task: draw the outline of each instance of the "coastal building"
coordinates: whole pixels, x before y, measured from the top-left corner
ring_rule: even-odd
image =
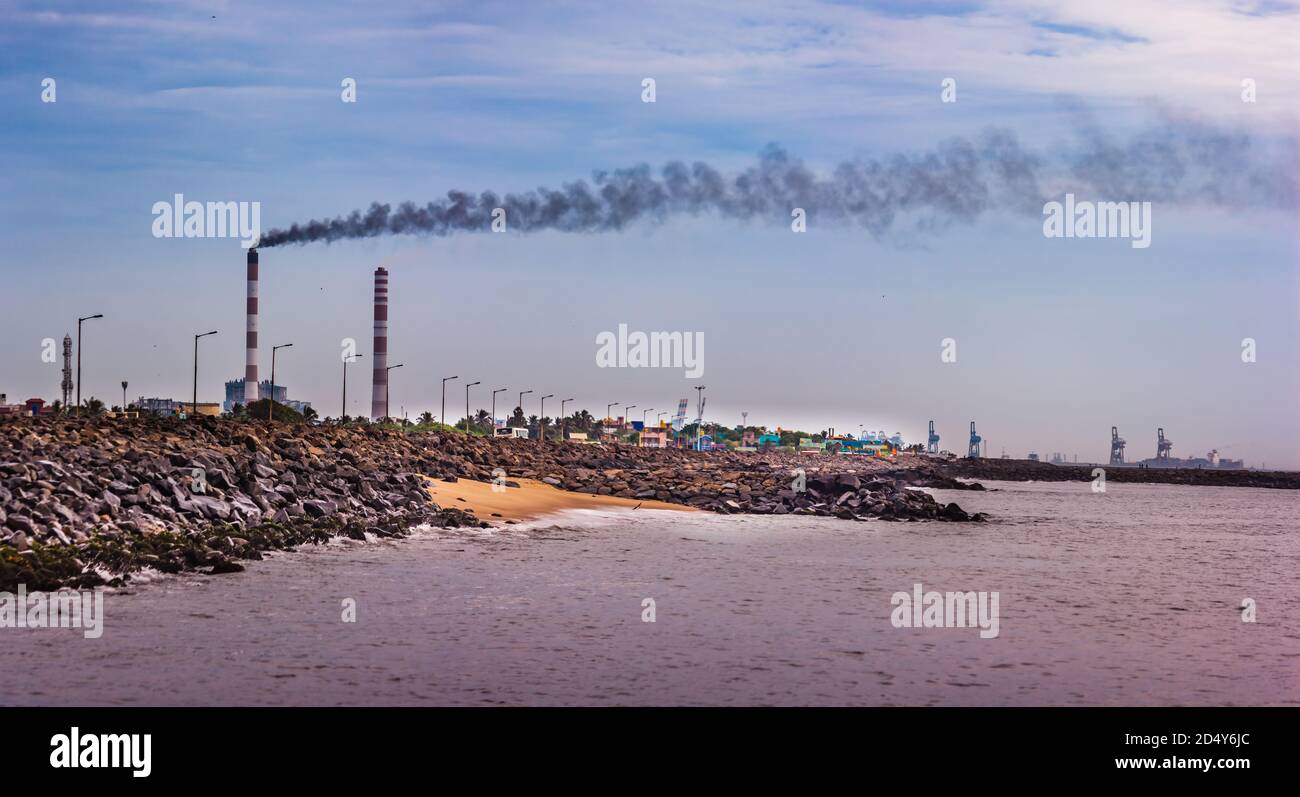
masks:
[[[165,416],[176,415],[179,411],[179,402],[173,399],[153,398],[146,398],[142,396],[131,404],[139,410]]]
[[[596,432],[598,440],[605,442],[622,442],[624,439],[626,423],[624,417],[620,416],[616,418],[607,417],[602,420]]]
[[[223,412],[230,412],[235,404],[245,404],[247,382],[243,379],[225,381],[225,399],[222,405]],[[264,380],[257,385],[257,397],[270,397],[277,402],[283,403],[287,397],[287,387],[278,385],[273,396],[269,380]]]
[[[180,401],[169,398],[146,398],[142,396],[134,402],[132,402],[132,406],[143,412],[148,412],[166,417],[179,416],[187,416],[195,409],[190,401]],[[197,402],[197,411],[198,415],[219,416],[222,411],[221,405],[216,402]]]
[[[668,430],[664,428],[652,428],[645,429],[641,432],[640,441],[641,447],[654,448],[665,448],[670,446],[669,442],[670,438]]]
[[[302,401],[291,399],[286,399],[282,401],[276,400],[280,403],[301,414],[305,414],[307,410],[311,408],[311,403],[306,401]]]
[[[288,399],[287,385],[276,384],[273,391],[269,380],[262,380],[257,387],[257,396],[254,400],[270,397],[277,403],[284,405],[301,414],[311,406],[310,402]],[[231,412],[235,404],[245,405],[245,391],[247,383],[242,379],[225,381],[225,399],[221,406],[221,412]]]
[[[822,453],[825,449],[826,445],[824,441],[820,442],[814,441],[808,437],[799,439],[798,452],[802,454],[807,453]]]
[[[879,458],[891,458],[895,456],[896,450],[891,442],[878,436],[857,438],[851,435],[833,436],[828,442],[828,449],[833,449],[843,454],[873,456]]]
[[[0,417],[34,416],[51,414],[54,408],[45,406],[45,401],[41,398],[30,398],[20,404],[8,404],[7,394],[0,394]]]

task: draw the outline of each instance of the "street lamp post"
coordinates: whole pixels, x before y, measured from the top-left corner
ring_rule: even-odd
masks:
[[[566,440],[567,418],[565,414],[565,404],[575,399],[571,398],[562,400],[561,405],[561,434],[560,441],[563,442]]]
[[[126,392],[128,387],[128,383],[125,379],[121,382],[121,386],[123,391],[123,396],[122,411],[124,417],[126,415],[127,407]]]
[[[500,392],[505,392],[508,388],[502,388],[492,391],[491,406],[492,407],[491,414],[492,414],[491,421],[494,431],[496,426],[495,421],[495,410],[496,394]]]
[[[470,421],[469,400],[470,388],[477,385],[481,384],[480,380],[466,385],[466,432],[468,436],[470,433]]]
[[[193,388],[192,405],[192,416],[197,418],[197,370],[198,344],[199,338],[217,334],[217,329],[209,332],[195,335],[194,348]]]
[[[554,394],[549,394],[541,397],[541,404],[539,412],[539,440],[543,442],[545,441],[545,426],[544,403],[547,398],[553,398]]]
[[[85,320],[99,319],[103,317],[102,313],[90,316],[78,318],[77,360],[76,392],[77,406],[77,414],[79,418],[81,414],[81,380],[82,324]]]
[[[702,393],[706,386],[697,386],[694,388],[697,392],[697,416],[696,447],[697,451],[701,447],[702,435],[702,414],[703,402]]]
[[[643,431],[646,423],[646,416],[648,412],[653,411],[653,408],[648,408],[643,410]]]
[[[293,347],[294,343],[275,345],[272,348],[271,385],[270,395],[268,398],[268,422],[273,421],[273,408],[275,401],[275,370],[276,352],[281,348]]]
[[[630,412],[638,406],[636,405],[630,405],[625,407],[625,425],[630,425],[631,419]]]
[[[519,394],[519,400],[518,407],[522,415],[523,414],[522,405],[522,396],[534,392],[533,390],[528,390],[526,391],[521,391]],[[525,419],[525,425],[526,423],[526,417]]]
[[[389,386],[390,382],[388,375],[391,370],[402,367],[405,364],[398,364],[393,366],[387,366],[385,370],[385,412],[384,419],[386,423],[389,419]]]
[[[445,427],[445,390],[446,382],[460,378],[457,376],[450,377],[442,378],[442,395],[441,408],[440,421]]]
[[[656,421],[657,427],[661,423],[660,419],[665,415],[668,414],[666,410],[662,412],[658,412],[656,417]]]
[[[612,402],[614,403],[607,404],[607,412],[605,416],[606,420],[612,421],[611,412],[613,406],[617,406],[621,403],[617,402]]]
[[[343,373],[342,396],[342,409],[340,423],[346,423],[347,414],[346,409],[347,364],[351,361],[362,358],[362,354],[355,354],[343,357]]]

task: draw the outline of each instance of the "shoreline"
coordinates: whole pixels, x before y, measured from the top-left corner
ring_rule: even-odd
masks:
[[[473,437],[451,432],[409,432],[366,425],[310,425],[215,418],[60,418],[0,419],[0,556],[0,591],[24,582],[30,589],[124,585],[138,569],[216,574],[240,571],[263,552],[339,537],[403,537],[416,526],[479,527],[544,514],[548,509],[642,507],[699,510],[723,514],[820,516],[848,521],[981,522],[987,518],[913,488],[983,490],[960,479],[1091,481],[1091,473],[1047,464],[996,460],[961,461],[905,453],[893,461],[839,455],[664,449]],[[1300,488],[1300,474],[1110,469],[1110,480]],[[499,504],[490,483],[504,475],[507,484],[535,485]]]
[[[869,520],[970,522],[985,519],[907,487],[954,482],[933,472],[901,471],[876,461],[811,461],[772,453],[710,452],[483,438],[448,432],[411,433],[369,425],[311,425],[201,417],[185,420],[166,418],[52,417],[0,419],[0,530],[0,591],[24,583],[30,590],[123,585],[140,569],[213,575],[243,571],[245,561],[262,559],[262,553],[342,536],[354,539],[407,536],[415,526],[488,527],[488,521],[460,508],[469,501],[434,501],[427,480],[534,480],[558,489],[548,497],[558,506],[668,505],[722,513],[814,515],[852,521]]]

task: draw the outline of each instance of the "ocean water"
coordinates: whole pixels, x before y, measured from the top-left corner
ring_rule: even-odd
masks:
[[[237,575],[168,576],[106,594],[103,637],[87,640],[75,629],[0,629],[0,703],[48,705],[605,705],[1060,705],[1300,704],[1300,493],[1257,489],[1111,484],[1105,494],[1092,494],[1089,484],[986,483],[991,492],[934,493],[994,517],[988,524],[894,523],[657,512],[571,512],[545,521],[491,531],[428,530],[402,541],[348,542],[278,554]],[[998,592],[998,636],[982,639],[978,628],[896,628],[891,620],[893,594],[923,590]],[[1256,622],[1242,622],[1244,599],[1254,601]],[[643,621],[645,599],[654,599],[654,622]],[[355,622],[343,621],[348,600],[355,602]]]

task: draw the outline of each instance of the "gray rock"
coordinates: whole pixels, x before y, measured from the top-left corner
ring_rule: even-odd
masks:
[[[24,515],[10,513],[6,520],[7,527],[23,533],[28,536],[33,536],[35,533],[35,527],[31,519]]]
[[[307,515],[314,518],[322,518],[334,514],[336,507],[332,502],[321,500],[311,500],[302,503],[303,508]]]

